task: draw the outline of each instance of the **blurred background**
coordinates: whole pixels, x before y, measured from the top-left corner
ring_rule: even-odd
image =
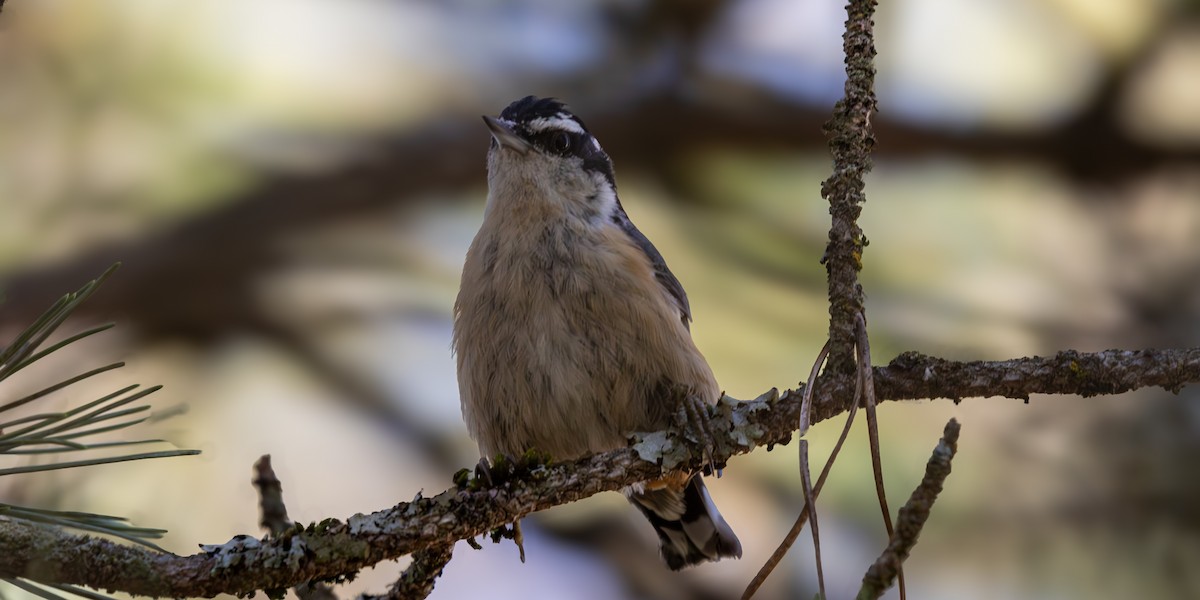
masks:
[[[117,359],[130,366],[59,394],[56,403],[75,405],[132,382],[167,385],[152,398],[163,411],[183,404],[188,411],[143,430],[203,455],[3,479],[3,501],[124,515],[171,531],[163,545],[178,554],[260,529],[249,467],[263,453],[272,453],[292,518],[304,522],[376,510],[448,488],[453,472],[478,460],[460,418],[450,341],[451,310],[466,249],[482,217],[488,135],[479,118],[528,93],[569,101],[614,158],[624,205],[690,292],[697,341],[728,394],[745,399],[804,378],[828,327],[822,255],[829,217],[818,189],[832,168],[821,129],[842,89],[841,0],[318,1],[13,0],[0,15],[0,339],[5,343],[52,301],[121,260],[125,265],[81,311],[77,327],[114,319],[119,326],[6,383],[0,399]],[[1000,359],[1059,350],[1200,346],[1200,3],[1182,0],[908,0],[881,3],[877,17],[877,149],[861,223],[870,240],[863,276],[876,363],[909,349],[959,359]],[[880,409],[886,483],[894,509],[908,496],[949,416],[964,423],[956,468],[906,569],[911,598],[1179,598],[1200,596],[1200,405],[1191,387],[1177,397],[1160,390],[1089,399],[1069,397],[890,403]],[[511,545],[459,546],[432,598],[728,598],[740,593],[801,510],[795,444],[734,459],[710,490],[745,546],[745,558],[673,574],[660,565],[652,531],[618,494],[605,494],[526,519],[526,565]],[[819,503],[830,597],[849,597],[886,541],[872,486],[865,432],[857,428]],[[808,598],[817,590],[807,531],[757,597]],[[406,560],[368,570],[337,593],[383,592]],[[810,431],[814,461],[823,461],[842,424],[828,421]]]

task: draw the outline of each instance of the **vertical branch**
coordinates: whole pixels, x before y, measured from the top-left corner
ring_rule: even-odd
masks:
[[[269,531],[273,535],[282,535],[292,524],[287,512],[282,493],[282,484],[273,470],[270,455],[263,455],[253,466],[254,477],[251,482],[259,493],[260,505],[260,527]]]
[[[862,254],[867,242],[857,222],[865,196],[863,176],[871,169],[870,152],[875,142],[870,123],[871,114],[877,107],[873,89],[874,73],[873,14],[876,0],[849,0],[843,40],[847,78],[843,98],[835,105],[833,117],[825,126],[834,165],[832,175],[822,183],[822,195],[829,201],[832,220],[828,243],[823,260],[828,274],[831,349],[828,369],[833,374],[850,376],[854,371],[855,316],[863,312],[863,293],[856,274],[862,267]]]

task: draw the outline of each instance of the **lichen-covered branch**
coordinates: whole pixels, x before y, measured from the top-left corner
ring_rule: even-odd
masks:
[[[886,365],[873,368],[876,397],[879,401],[930,399],[950,399],[956,402],[964,398],[998,396],[1028,400],[1032,394],[1070,394],[1088,397],[1106,394],[1117,394],[1148,387],[1158,387],[1176,393],[1186,384],[1200,381],[1200,348],[1183,349],[1109,350],[1087,353],[1067,349],[1048,357],[1028,357],[999,361],[954,361],[906,351]],[[854,390],[853,378],[822,377],[819,388],[827,392],[824,402],[813,406],[812,422],[817,423],[846,411]]]
[[[873,600],[881,597],[893,584],[902,572],[902,565],[915,545],[934,503],[951,471],[951,462],[956,453],[960,426],[955,419],[951,419],[945,427],[943,436],[934,450],[928,462],[923,480],[913,492],[908,501],[899,511],[895,532],[891,537],[888,546],[864,576],[857,600]]]
[[[273,469],[270,455],[264,455],[254,464],[252,484],[259,493],[260,525],[272,535],[283,535],[293,524],[288,515],[282,492],[282,483],[278,478]],[[302,583],[293,588],[299,600],[336,600],[336,596],[328,585],[321,583]]]
[[[418,498],[375,513],[292,528],[262,541],[246,536],[191,556],[178,556],[23,524],[0,520],[0,576],[18,576],[42,583],[66,583],[159,597],[210,597],[219,593],[244,594],[261,589],[285,589],[309,581],[336,578],[382,561],[483,534],[530,513],[660,476],[663,468],[700,467],[702,452],[670,434],[646,434],[637,446],[588,457],[569,463],[528,465],[488,488],[476,480],[465,481],[434,498]],[[889,400],[1000,395],[1021,398],[1040,393],[1093,395],[1118,393],[1150,386],[1176,391],[1189,383],[1200,382],[1200,348],[1178,350],[1110,351],[1091,353],[1067,351],[1055,355],[993,362],[954,362],[907,352],[874,372],[877,400]],[[761,446],[788,442],[799,419],[801,392],[790,391],[776,397],[767,395],[751,402],[721,402],[713,419],[713,432],[727,431],[726,437],[715,440],[712,458],[718,463]],[[824,376],[821,388],[830,394],[813,406],[812,423],[818,423],[850,408],[855,379]],[[643,460],[640,455],[660,460],[664,466]]]
[[[1027,400],[1031,394],[1074,394],[1087,397],[1121,393],[1144,387],[1161,387],[1176,394],[1186,383],[1194,381],[1200,348],[1184,349],[1108,350],[1096,352],[1061,351],[1050,357],[1019,358],[1001,361],[958,362],[911,352],[900,354],[885,367],[876,369],[876,384],[885,399],[920,398],[947,398],[956,400],[975,396],[1002,396]]]
[[[380,595],[361,595],[357,600],[405,600],[426,598],[433,590],[436,579],[440,577],[445,566],[452,557],[453,545],[447,544],[423,549],[413,552],[412,561],[386,594]]]
[[[295,526],[282,534],[261,540],[242,535],[223,545],[205,547],[205,552],[189,556],[177,556],[19,523],[0,521],[0,573],[42,582],[65,582],[156,597],[210,597],[220,593],[245,594],[260,589],[285,589],[308,581],[329,579],[425,548],[448,545],[459,539],[480,535],[529,513],[649,479],[659,474],[659,466],[640,460],[632,449],[626,449],[573,462],[539,467],[490,488],[451,489],[433,498],[418,498],[369,515],[356,515],[344,521],[331,519],[305,527]]]
[[[865,198],[863,178],[871,168],[870,153],[875,143],[870,119],[876,108],[874,89],[874,64],[873,17],[875,0],[851,0],[848,5],[843,41],[846,77],[843,98],[836,103],[832,119],[825,126],[833,161],[833,174],[822,183],[822,194],[830,203],[831,224],[828,242],[823,260],[827,268],[830,322],[830,341],[829,372],[844,376],[854,372],[855,317],[863,312],[863,293],[858,281],[858,272],[862,267],[862,256],[867,242],[857,222]]]

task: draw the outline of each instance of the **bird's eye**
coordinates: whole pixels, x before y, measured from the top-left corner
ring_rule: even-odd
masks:
[[[565,132],[559,132],[554,134],[551,140],[552,148],[557,152],[564,153],[570,149],[571,145],[571,138],[569,134]]]

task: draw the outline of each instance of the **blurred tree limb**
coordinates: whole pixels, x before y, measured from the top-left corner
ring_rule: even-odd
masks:
[[[51,298],[120,259],[126,266],[121,280],[115,281],[84,310],[91,315],[129,314],[127,321],[148,336],[178,336],[202,342],[238,328],[253,328],[264,319],[254,308],[253,281],[287,260],[279,241],[289,236],[417,201],[422,194],[485,184],[481,157],[488,139],[476,115],[451,115],[373,145],[369,155],[317,174],[267,173],[262,184],[217,209],[141,239],[89,248],[59,263],[3,275],[0,286],[9,296],[4,318],[24,322]],[[618,104],[619,109],[587,118],[618,165],[667,174],[688,154],[702,148],[814,150],[825,141],[821,132],[827,113],[750,88],[733,107],[666,91]],[[1172,164],[1200,164],[1200,148],[1161,148],[1127,136],[1108,113],[1083,112],[1074,120],[1044,132],[974,134],[937,130],[873,115],[874,134],[887,141],[874,150],[875,156],[913,158],[938,155],[1059,165],[1085,180],[1099,183],[1112,178],[1128,179]]]
[[[126,271],[88,306],[81,315],[128,314],[124,321],[148,336],[177,336],[201,342],[237,329],[252,329],[266,321],[254,302],[253,282],[287,258],[278,251],[283,237],[414,201],[423,193],[483,185],[482,155],[488,138],[475,115],[447,114],[369,145],[370,152],[316,174],[264,173],[262,183],[217,209],[140,240],[88,248],[58,264],[2,275],[0,286],[9,298],[0,325],[26,322],[51,299],[114,262],[124,261]],[[822,130],[827,109],[784,97],[749,80],[716,77],[695,66],[706,33],[720,26],[730,2],[708,0],[704,2],[654,1],[638,9],[612,7],[612,48],[635,50],[585,71],[554,80],[529,81],[529,87],[574,91],[577,103],[594,95],[595,82],[631,82],[662,57],[652,42],[681,36],[686,41],[678,75],[655,86],[627,86],[638,91],[587,108],[588,121],[618,165],[669,175],[689,153],[705,148],[815,150],[826,142]],[[933,155],[986,160],[1031,162],[1050,166],[1087,184],[1123,182],[1172,165],[1200,163],[1200,147],[1159,144],[1132,133],[1121,118],[1120,106],[1141,67],[1159,53],[1160,46],[1195,23],[1195,15],[1185,3],[1174,9],[1178,18],[1168,18],[1162,35],[1153,36],[1134,56],[1112,67],[1085,105],[1059,123],[1025,131],[957,129],[872,115],[872,127],[884,142],[873,154],[909,160]]]
[[[175,597],[246,593],[259,589],[282,589],[315,580],[332,579],[382,561],[484,534],[533,512],[661,476],[663,467],[641,459],[631,447],[589,457],[574,462],[535,466],[490,488],[476,479],[431,498],[419,498],[380,512],[290,529],[280,535],[259,540],[244,537],[192,556],[177,556],[0,520],[0,574],[17,575],[37,582],[74,584],[141,595]],[[1181,350],[1108,351],[1092,353],[1067,351],[1051,356],[988,362],[954,362],[909,352],[874,370],[877,397],[880,401],[975,396],[1003,396],[1026,398],[1038,393],[1092,395],[1118,393],[1155,386],[1174,391],[1200,380],[1200,348]],[[738,404],[724,403],[715,419],[729,434],[718,442],[715,456],[719,462],[754,449],[789,442],[799,418],[801,390],[793,390],[774,400],[762,399]],[[854,379],[827,375],[821,385],[830,392],[827,401],[814,405],[812,419],[815,424],[849,409]],[[686,460],[673,468],[697,467],[703,463],[702,452],[669,435],[668,453],[685,450]]]

